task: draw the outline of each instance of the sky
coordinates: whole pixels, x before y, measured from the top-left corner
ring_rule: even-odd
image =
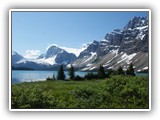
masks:
[[[12,12],[12,30],[12,49],[22,55],[28,56],[29,54],[38,55],[46,52],[46,48],[50,45],[52,44],[56,44],[59,46],[80,49],[83,45],[91,42],[95,40],[99,41],[103,39],[107,33],[114,31],[112,30],[117,28],[121,29],[127,24],[129,20],[135,16],[148,16],[148,12],[93,12],[40,12],[33,12],[15,11],[17,12]]]

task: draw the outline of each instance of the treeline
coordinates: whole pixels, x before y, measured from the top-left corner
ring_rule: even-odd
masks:
[[[12,70],[35,70],[33,68],[25,67],[16,67],[12,66]]]
[[[102,65],[100,65],[97,71],[98,72],[88,72],[84,77],[78,76],[80,75],[75,75],[75,70],[72,64],[71,65],[69,69],[68,70],[68,74],[69,78],[67,79],[72,80],[85,80],[100,79],[108,78],[112,76],[113,75],[124,75],[135,76],[133,65],[132,63],[131,63],[126,71],[125,72],[121,66],[118,66],[120,67],[116,70],[112,70],[112,69],[107,70],[106,71]],[[66,80],[66,76],[64,72],[63,65],[60,65],[57,76],[55,76],[54,73],[52,78],[49,77],[45,79],[47,80]]]

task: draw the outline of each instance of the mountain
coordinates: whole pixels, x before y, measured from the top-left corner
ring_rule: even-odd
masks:
[[[146,17],[133,17],[126,25],[123,29],[115,29],[111,32],[106,34],[106,35],[103,40],[99,41],[94,41],[83,51],[79,55],[77,60],[73,62],[73,66],[85,71],[88,70],[94,70],[98,68],[101,63],[106,69],[117,69],[121,65],[124,69],[128,69],[127,68],[132,61],[136,71],[140,71],[143,70],[148,69],[148,18]]]
[[[18,53],[14,51],[12,51],[12,66],[15,70],[16,67],[16,69],[23,68],[38,69],[45,67],[44,66],[42,63],[41,65],[35,62],[29,60],[25,58],[21,55]]]
[[[17,60],[16,62],[13,58],[12,61],[14,60],[14,64],[11,64],[15,67],[27,67],[35,69],[51,69],[56,68],[61,64],[66,65],[72,62],[77,58],[75,54],[71,53],[69,53],[63,49],[62,49],[55,45],[54,45],[47,47],[47,50],[45,54],[41,54],[38,58],[32,59],[27,59],[25,58],[21,59],[17,57],[16,60]],[[14,57],[12,52],[12,58]]]
[[[35,69],[54,69],[54,70],[58,69],[59,65],[62,64],[66,67],[70,66],[71,63],[74,66],[76,70],[86,71],[95,70],[101,65],[102,65],[107,69],[116,69],[120,66],[121,66],[126,70],[131,62],[133,63],[135,70],[136,71],[140,71],[147,70],[148,68],[149,61],[148,60],[148,43],[149,39],[148,24],[148,18],[146,17],[134,17],[121,29],[115,29],[109,33],[105,35],[103,40],[99,41],[94,40],[93,42],[88,44],[84,47],[81,49],[70,48],[64,47],[58,47],[60,46],[54,44],[47,47],[46,53],[42,54],[36,58],[32,59],[25,58],[17,53],[18,52],[13,52],[12,55],[12,65],[14,65],[14,67],[27,67]]]
[[[63,49],[55,45],[53,45],[48,48],[44,58],[47,60],[47,59],[51,59],[51,57],[54,62],[53,63],[49,63],[53,65],[54,64],[68,64],[72,62],[77,58],[75,54],[71,53],[69,53]]]
[[[23,56],[14,51],[12,51],[12,65],[16,64],[17,62],[23,60],[25,58]]]

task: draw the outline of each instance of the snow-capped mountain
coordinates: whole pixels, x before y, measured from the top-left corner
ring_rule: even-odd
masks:
[[[126,25],[123,29],[115,29],[111,32],[106,34],[106,35],[103,40],[99,41],[93,41],[85,50],[81,52],[77,60],[72,63],[74,66],[82,70],[93,70],[98,68],[101,63],[105,68],[110,69],[110,68],[115,69],[116,69],[120,66],[121,66],[125,69],[127,69],[128,65],[132,62],[134,66],[136,71],[138,71],[143,70],[148,68],[148,18],[146,17],[133,17]]]
[[[12,64],[16,67],[30,67],[36,69],[44,69],[57,68],[61,64],[68,66],[73,65],[76,69],[85,71],[98,69],[99,65],[103,65],[106,69],[117,69],[121,65],[124,69],[128,69],[127,68],[131,62],[132,62],[135,68],[135,71],[139,71],[148,69],[148,48],[149,35],[148,28],[148,18],[146,17],[133,17],[124,27],[123,29],[115,29],[109,33],[106,34],[103,40],[99,41],[94,40],[93,42],[88,44],[84,47],[81,49],[69,48],[65,47],[61,47],[57,45],[53,44],[48,46],[46,50],[46,53],[39,55],[37,58],[31,59],[26,58],[22,56],[15,52],[12,53]]]
[[[14,62],[13,66],[18,67],[27,67],[37,69],[46,69],[52,67],[60,65],[58,64],[62,64],[66,65],[72,62],[77,58],[75,54],[71,53],[69,53],[63,49],[62,49],[55,45],[53,45],[48,47],[46,53],[44,54],[42,54],[38,57],[34,59],[25,59],[27,58],[21,59],[17,59],[19,58],[15,59],[18,60]],[[13,54],[12,52],[12,56],[13,58]]]
[[[56,64],[68,64],[72,62],[77,58],[75,54],[71,53],[69,53],[63,49],[57,46],[53,45],[48,48],[44,58],[47,59],[52,59],[52,63],[50,62],[51,65]]]

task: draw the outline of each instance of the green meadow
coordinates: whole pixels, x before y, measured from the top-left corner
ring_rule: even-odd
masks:
[[[148,109],[149,107],[149,82],[148,77],[136,76],[125,76],[115,75],[105,79],[83,80],[75,81],[77,80],[53,80],[37,82],[27,82],[15,84],[14,83],[11,88],[12,90],[11,94],[12,92],[11,101],[12,109]]]
[[[90,80],[76,81],[69,81],[71,80],[66,81],[56,80],[52,81],[34,82],[29,82],[16,84],[12,85],[12,99],[11,97],[12,105],[12,109],[26,109],[30,108],[35,109],[71,109],[124,109],[148,109],[149,105],[149,95],[148,78],[146,77],[123,76],[122,76],[112,76],[111,78],[105,79]]]

